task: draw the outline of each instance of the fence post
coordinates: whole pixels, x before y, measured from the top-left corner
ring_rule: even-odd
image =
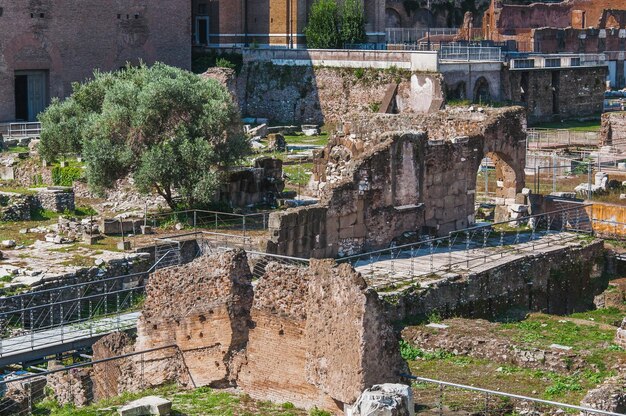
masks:
[[[194,210],[193,224],[194,230],[197,226],[197,210]]]
[[[591,176],[592,168],[591,162],[588,162],[588,199],[592,200]]]
[[[557,183],[557,178],[556,180],[557,174],[557,167],[556,162],[557,164],[557,159],[556,152],[553,152],[553,192],[555,192],[557,191],[556,187]]]

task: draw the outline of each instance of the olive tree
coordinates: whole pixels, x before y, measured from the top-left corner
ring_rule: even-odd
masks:
[[[228,91],[215,80],[201,78],[189,72],[158,63],[153,66],[130,67],[113,73],[95,73],[93,79],[73,86],[73,94],[64,101],[55,100],[40,117],[42,128],[40,151],[42,157],[49,161],[66,154],[81,154],[86,164],[86,178],[91,188],[98,193],[111,187],[117,179],[131,174],[141,192],[157,191],[172,208],[176,207],[175,196],[179,195],[187,206],[211,202],[223,178],[226,168],[239,160],[249,152],[249,145],[243,134],[237,109]]]

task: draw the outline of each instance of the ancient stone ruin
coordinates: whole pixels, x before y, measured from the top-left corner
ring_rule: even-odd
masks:
[[[137,342],[132,346],[128,337],[117,335],[106,336],[94,346],[94,361],[134,350],[139,351],[175,345],[176,351],[168,348],[128,358],[114,367],[98,364],[94,369],[95,397],[113,396],[123,391],[132,391],[173,381],[189,386],[236,386],[254,398],[279,402],[290,402],[299,407],[343,411],[344,404],[353,404],[364,389],[380,383],[397,382],[401,373],[407,371],[399,354],[397,338],[384,316],[382,305],[377,295],[349,265],[338,265],[332,260],[313,260],[309,267],[286,266],[271,262],[266,265],[264,274],[253,288],[247,254],[242,251],[228,251],[222,254],[201,258],[187,265],[155,272],[148,284],[146,301],[138,326]]]
[[[387,247],[406,233],[417,235],[445,235],[452,231],[465,228],[474,223],[476,174],[483,158],[488,156],[495,162],[498,187],[496,191],[497,199],[496,220],[509,219],[509,207],[515,204],[524,187],[525,145],[525,118],[522,109],[513,109],[470,112],[466,110],[440,112],[433,115],[390,115],[364,116],[344,125],[343,131],[332,139],[316,161],[311,185],[320,195],[320,204],[274,213],[270,217],[270,240],[267,247],[268,252],[299,257],[334,258]]]

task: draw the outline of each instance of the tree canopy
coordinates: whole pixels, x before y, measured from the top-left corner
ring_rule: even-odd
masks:
[[[366,41],[365,22],[365,14],[362,0],[344,0],[341,19],[341,37],[344,44],[358,44]]]
[[[310,10],[308,23],[305,29],[305,33],[308,47],[313,48],[328,49],[341,47],[345,44],[356,44],[366,42],[365,21],[365,14],[362,0],[344,0],[340,9],[336,0],[315,0]]]
[[[305,28],[305,33],[307,40],[307,46],[311,48],[317,48],[326,49],[339,47],[341,42],[339,9],[335,0],[315,0],[311,7],[308,24]]]
[[[94,191],[99,192],[112,186],[116,180],[131,174],[141,192],[157,191],[173,209],[177,193],[187,206],[211,202],[218,188],[226,167],[235,163],[248,153],[249,145],[242,132],[238,111],[228,91],[216,80],[202,78],[189,72],[158,63],[151,67],[143,65],[109,73],[96,72],[90,81],[73,84],[73,94],[64,101],[54,100],[47,110],[39,116],[42,126],[40,153],[44,159],[50,161],[68,154],[81,154],[85,162],[87,182]]]

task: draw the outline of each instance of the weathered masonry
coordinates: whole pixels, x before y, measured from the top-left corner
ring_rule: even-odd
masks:
[[[33,121],[54,97],[67,97],[71,92],[71,83],[85,80],[97,69],[104,71],[117,70],[128,63],[137,64],[141,61],[151,64],[157,61],[188,69],[191,63],[191,45],[189,41],[191,34],[191,4],[189,0],[158,1],[74,0],[47,0],[29,1],[1,0],[0,5],[0,121],[22,120]]]
[[[300,257],[335,258],[386,247],[407,233],[415,235],[445,235],[452,231],[465,228],[474,223],[476,174],[483,157],[491,157],[496,167],[498,205],[496,212],[499,219],[508,218],[508,206],[514,204],[524,185],[525,145],[525,116],[522,108],[510,108],[506,110],[490,110],[486,113],[470,112],[466,109],[442,111],[431,115],[366,115],[344,126],[344,132],[331,139],[316,162],[312,185],[320,194],[320,203],[306,207],[294,208],[270,215],[270,239],[267,252]]]

